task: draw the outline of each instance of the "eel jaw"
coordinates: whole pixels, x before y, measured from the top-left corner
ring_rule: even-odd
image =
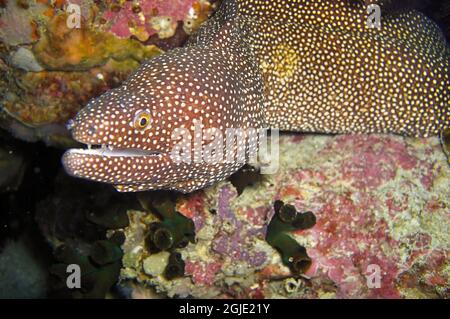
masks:
[[[87,149],[70,149],[63,154],[62,163],[67,173],[72,176],[105,183],[114,184],[128,184],[145,182],[149,182],[158,172],[166,170],[171,166],[172,162],[169,154],[152,150],[147,150],[128,148],[117,148],[106,145],[93,147],[87,144]]]

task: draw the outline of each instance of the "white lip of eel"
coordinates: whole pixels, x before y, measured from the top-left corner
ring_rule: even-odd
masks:
[[[115,147],[111,145],[105,144],[99,145],[85,144],[88,148],[69,149],[67,152],[71,154],[75,154],[107,157],[133,157],[156,156],[162,156],[164,153],[158,151],[150,150],[146,150],[134,148],[121,148]]]

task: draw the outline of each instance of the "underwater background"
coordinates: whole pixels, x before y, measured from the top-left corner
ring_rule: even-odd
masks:
[[[92,98],[120,85],[143,61],[184,44],[192,33],[215,12],[220,2],[204,0],[166,0],[114,1],[72,0],[80,9],[82,27],[73,29],[65,23],[71,14],[66,0],[0,0],[0,298],[162,298],[166,297],[223,298],[449,298],[450,188],[450,169],[438,137],[410,138],[393,135],[325,135],[282,133],[280,137],[280,169],[273,175],[261,175],[257,168],[247,165],[225,181],[187,195],[166,191],[119,193],[110,185],[96,183],[68,176],[61,165],[61,157],[67,148],[77,146],[65,125]],[[450,1],[396,1],[394,7],[414,6],[438,23],[448,40],[450,36]],[[67,265],[78,264],[81,269],[81,288],[67,288]],[[371,288],[368,284],[374,271],[379,271],[379,283]]]

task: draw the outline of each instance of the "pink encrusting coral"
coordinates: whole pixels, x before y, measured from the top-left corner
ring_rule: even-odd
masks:
[[[412,169],[417,163],[417,159],[407,152],[405,144],[395,141],[391,141],[383,142],[379,136],[371,136],[368,138],[360,138],[356,139],[350,136],[345,136],[340,138],[335,142],[336,146],[344,150],[352,148],[352,156],[345,160],[342,166],[341,172],[344,179],[352,179],[356,187],[363,188],[374,188],[379,186],[384,181],[391,179],[395,177],[397,167],[399,166],[404,169]]]
[[[195,221],[197,242],[181,250],[186,266],[186,275],[190,280],[187,286],[186,278],[169,283],[157,278],[151,283],[173,295],[183,285],[183,293],[199,297],[241,297],[338,298],[421,298],[448,297],[448,260],[450,189],[449,185],[450,171],[437,138],[416,139],[387,135],[307,136],[293,135],[280,136],[280,168],[274,175],[263,175],[262,181],[248,187],[239,195],[231,183],[225,182],[200,192],[180,197],[177,208]],[[305,248],[313,263],[303,277],[293,276],[290,271],[281,261],[279,253],[265,241],[267,226],[274,213],[273,203],[276,199],[294,205],[299,212],[312,211],[317,220],[315,227],[290,234]]]
[[[199,261],[197,262],[187,262],[185,267],[185,271],[186,275],[192,276],[192,280],[194,284],[198,284],[203,285],[210,286],[214,284],[214,280],[217,273],[221,267],[221,262],[203,263]]]
[[[159,31],[155,27],[155,23],[158,24],[158,20],[151,20],[160,17],[166,18],[160,21],[164,28],[175,30],[178,21],[183,21],[187,17],[189,13],[194,11],[194,5],[200,2],[197,0],[172,0],[168,1],[154,0],[145,0],[143,1],[127,1],[121,6],[115,6],[104,13],[102,17],[110,25],[109,30],[117,36],[126,38],[134,34],[144,41],[151,36]]]
[[[438,224],[423,226],[429,220],[438,219],[448,228],[449,217],[447,200],[439,185],[442,174],[448,172],[443,156],[438,156],[440,151],[438,142],[430,145],[431,139],[410,140],[397,137],[381,136],[349,135],[330,139],[318,153],[319,158],[333,158],[333,163],[327,162],[317,166],[312,170],[300,170],[295,176],[299,183],[297,188],[300,194],[312,187],[319,187],[305,199],[297,197],[294,201],[298,209],[311,209],[317,217],[317,225],[311,229],[299,232],[298,236],[310,236],[312,245],[307,251],[313,260],[313,265],[307,273],[310,277],[325,276],[334,281],[339,289],[335,294],[339,297],[378,297],[393,298],[403,296],[397,286],[402,285],[397,279],[404,272],[409,270],[416,262],[427,263],[427,256],[433,251],[430,238],[443,235],[438,233],[430,234],[431,227],[439,227]],[[380,268],[380,287],[371,289],[367,286],[370,264]],[[445,253],[445,241],[438,244],[440,253]],[[439,191],[429,191],[434,181]]]
[[[187,200],[181,200],[178,204],[177,209],[180,213],[189,218],[193,220],[195,227],[195,231],[197,232],[201,230],[205,223],[205,218],[208,213],[204,211],[204,206],[205,200],[203,192],[200,191],[194,194]]]

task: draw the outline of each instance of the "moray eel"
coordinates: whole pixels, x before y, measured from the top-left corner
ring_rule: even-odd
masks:
[[[437,25],[416,10],[382,11],[381,28],[369,28],[367,7],[363,1],[315,0],[224,0],[218,12],[193,35],[185,47],[173,50],[146,62],[120,86],[91,101],[77,115],[70,125],[74,139],[84,144],[104,146],[100,148],[74,149],[67,151],[63,157],[63,164],[68,173],[75,176],[112,184],[120,191],[137,191],[153,189],[167,189],[190,192],[226,178],[245,164],[240,161],[218,161],[214,163],[174,161],[171,152],[181,142],[195,156],[200,151],[195,146],[196,127],[202,132],[215,129],[224,134],[227,128],[276,128],[290,131],[332,133],[388,133],[423,137],[440,134],[447,137],[450,125],[449,76],[449,48]],[[244,149],[247,154],[258,146],[257,139],[243,133],[231,146],[232,152]],[[192,136],[186,141],[172,136],[175,129],[183,129]],[[208,139],[202,138],[201,146],[208,145]]]

